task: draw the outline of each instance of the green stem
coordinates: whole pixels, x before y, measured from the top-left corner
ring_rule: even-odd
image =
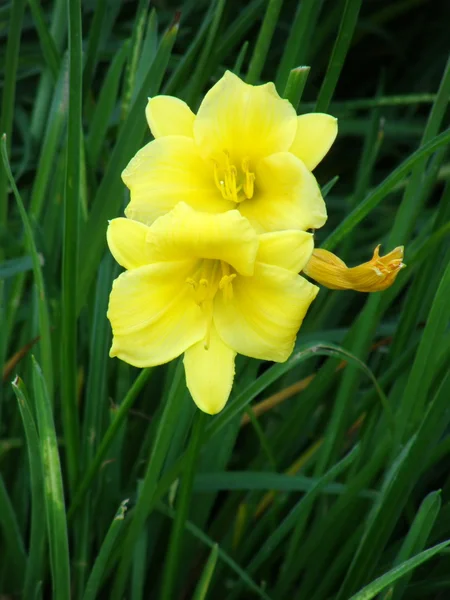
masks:
[[[81,123],[82,97],[82,58],[81,5],[79,0],[67,0],[69,36],[69,99],[68,122],[67,157],[64,208],[63,254],[62,269],[62,375],[61,379],[62,395],[62,416],[66,449],[66,456],[69,484],[69,489],[73,492],[78,473],[78,457],[79,429],[77,403],[77,312],[76,308],[78,237],[78,224],[80,189]]]
[[[310,66],[300,66],[290,71],[289,77],[283,93],[283,97],[291,102],[292,106],[297,110],[299,104],[303,93],[310,70]]]
[[[254,84],[258,81],[265,62],[276,25],[277,25],[279,13],[282,5],[282,0],[269,0],[266,12],[250,62],[248,73],[246,79],[247,83]]]
[[[177,578],[177,573],[182,546],[183,537],[191,499],[196,465],[201,446],[204,439],[204,429],[206,421],[206,415],[202,412],[198,412],[192,430],[190,442],[187,454],[187,459],[186,466],[182,480],[176,511],[176,515],[171,534],[163,576],[162,589],[160,597],[161,600],[171,600],[174,596],[174,589]]]
[[[11,13],[7,31],[7,44],[5,62],[6,68],[3,90],[3,95],[0,120],[0,135],[6,134],[7,143],[9,147],[12,130],[13,116],[15,101],[16,79],[18,61],[23,17],[26,0],[15,0],[11,6]],[[3,170],[0,169],[0,228],[6,224],[7,216],[7,178]],[[0,259],[4,253],[0,247]]]
[[[148,463],[147,471],[144,478],[141,493],[137,501],[127,535],[124,541],[119,568],[114,582],[111,600],[122,600],[124,593],[133,554],[134,545],[141,534],[151,510],[158,487],[158,482],[172,439],[174,429],[178,418],[179,408],[179,402],[183,395],[185,390],[184,370],[181,362],[179,362],[158,426]]]
[[[122,425],[128,413],[138,396],[140,392],[149,379],[154,369],[148,368],[141,371],[141,372],[134,382],[123,401],[118,408],[114,419],[109,426],[102,440],[94,458],[78,487],[74,498],[68,512],[68,519],[71,519],[83,500],[92,482],[99,470],[108,450],[115,438],[116,434]]]
[[[334,45],[328,68],[321,87],[318,98],[315,111],[318,112],[326,112],[329,106],[347,55],[357,23],[362,0],[346,0],[337,38]]]

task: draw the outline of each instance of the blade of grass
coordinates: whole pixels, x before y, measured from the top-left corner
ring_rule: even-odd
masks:
[[[12,132],[15,100],[17,67],[20,49],[20,42],[22,30],[22,24],[26,0],[14,0],[11,4],[7,40],[5,63],[8,67],[5,73],[5,78],[2,93],[2,99],[0,119],[0,135],[5,135],[7,142],[5,153],[8,154],[10,147],[10,140]],[[0,229],[6,227],[7,216],[8,212],[7,197],[8,192],[7,188],[8,180],[4,171],[0,169]],[[4,252],[0,247],[0,260]]]
[[[26,272],[32,270],[33,266],[32,260],[30,256],[26,254],[26,256],[21,257],[4,261],[0,263],[0,279],[4,279],[15,276],[18,274]]]
[[[172,529],[162,577],[162,587],[160,595],[161,600],[172,600],[176,587],[178,565],[182,549],[183,536],[191,499],[196,465],[199,453],[204,440],[203,432],[206,421],[206,414],[198,410],[192,429],[187,453],[186,464],[176,505],[176,514]]]
[[[118,540],[124,529],[124,522],[127,508],[128,500],[124,500],[121,504],[105,537],[98,553],[87,583],[85,591],[83,596],[83,600],[94,600],[97,598],[106,569],[113,550],[117,545]]]
[[[79,484],[68,512],[68,519],[71,519],[82,502],[100,468],[107,452],[124,422],[129,412],[137,398],[140,392],[148,381],[153,372],[153,368],[148,368],[142,370],[134,382],[115,414],[114,418],[109,426],[102,439],[94,458],[89,465],[85,474]]]
[[[353,36],[358,21],[358,17],[362,2],[362,0],[346,0],[341,20],[337,37],[335,41],[326,73],[320,89],[315,109],[315,112],[327,112],[343,67]]]
[[[207,596],[209,588],[216,564],[218,556],[219,547],[216,543],[212,549],[209,556],[208,560],[205,565],[201,576],[193,593],[192,600],[205,600]]]
[[[35,398],[35,413],[36,411],[40,443],[40,457],[44,479],[45,502],[48,536],[50,551],[53,596],[54,600],[67,600],[70,596],[70,565],[67,526],[61,466],[51,405],[42,371],[36,361],[33,358],[33,387]]]
[[[62,414],[65,443],[65,455],[70,490],[74,491],[78,474],[79,440],[79,428],[77,404],[77,308],[76,304],[77,292],[78,254],[78,232],[81,167],[80,163],[81,151],[82,77],[82,51],[81,6],[80,0],[67,0],[69,39],[69,96],[66,171],[64,202],[63,250],[62,255],[62,290],[61,294],[62,316],[61,378],[62,398]]]
[[[91,242],[88,247],[81,249],[80,264],[85,265],[81,274],[79,288],[77,296],[77,307],[80,311],[84,303],[106,243],[106,228],[108,219],[117,215],[123,195],[115,190],[123,190],[120,174],[128,161],[139,145],[146,126],[144,110],[148,96],[156,94],[160,87],[178,31],[178,25],[174,24],[166,33],[162,39],[156,56],[142,84],[139,92],[127,118],[122,127],[117,142],[111,155],[107,169],[97,192],[84,234]]]
[[[450,417],[448,413],[448,399],[450,392],[450,373],[448,373],[437,391],[428,410],[423,418],[419,429],[404,448],[388,473],[379,497],[375,503],[367,522],[364,534],[337,596],[337,600],[343,600],[351,595],[371,576],[389,536],[398,520],[410,492],[420,475],[429,455],[448,424]],[[429,440],[436,440],[433,445]]]
[[[112,114],[118,99],[118,93],[120,81],[123,74],[123,69],[126,57],[129,49],[126,41],[114,57],[109,68],[100,92],[99,98],[94,111],[87,139],[87,147],[90,163],[93,167],[98,163]]]
[[[433,527],[439,514],[441,506],[441,491],[429,493],[422,502],[411,526],[403,542],[399,552],[394,562],[394,567],[398,566],[415,554],[423,550]],[[410,574],[408,577],[404,576],[401,581],[387,591],[384,600],[388,600],[387,595],[393,600],[399,600],[404,595],[411,576]]]
[[[376,596],[381,591],[404,575],[411,571],[440,552],[450,544],[450,539],[444,542],[426,550],[399,565],[395,567],[366,586],[361,590],[350,598],[350,600],[370,600]]]
[[[225,5],[225,0],[217,0],[213,14],[211,24],[208,30],[204,46],[199,58],[195,69],[192,75],[192,79],[188,87],[188,91],[185,96],[187,104],[195,105],[199,94],[204,84],[208,77],[210,70],[209,64],[211,56],[212,49],[216,40],[218,31],[221,21]]]
[[[340,474],[348,468],[356,457],[359,448],[355,447],[351,452],[319,479],[309,492],[302,497],[294,506],[283,520],[277,524],[276,528],[268,537],[253,557],[245,569],[248,574],[253,575],[258,568],[272,555],[274,551],[294,527],[298,528],[299,523],[306,524],[306,519],[318,495],[326,485],[333,481]],[[229,596],[230,600],[238,597],[241,590],[242,585],[237,585]]]
[[[47,26],[44,12],[37,0],[30,0],[28,1],[39,37],[41,49],[48,67],[55,83],[57,81],[60,67],[60,57],[55,45],[54,41]]]
[[[278,20],[279,14],[284,0],[269,0],[265,14],[250,62],[246,80],[250,84],[256,84],[259,79],[266,60],[270,45]]]
[[[22,589],[23,583],[23,575],[26,571],[27,565],[27,559],[19,526],[13,505],[9,496],[2,476],[0,474],[0,528],[4,542],[4,546],[7,550],[8,556],[8,561],[5,556],[5,562],[12,573],[12,578],[16,587]]]
[[[121,117],[123,122],[129,112],[132,100],[133,91],[135,87],[135,80],[144,34],[147,19],[149,4],[147,0],[139,0],[136,10],[136,16],[132,31],[132,35],[129,48],[129,56],[124,81],[124,88],[122,96]]]
[[[271,600],[271,599],[262,588],[257,585],[251,577],[247,574],[246,570],[242,569],[227,553],[218,546],[218,557],[233,570],[246,585],[251,590],[261,598],[265,600]],[[187,520],[186,525],[186,529],[195,537],[207,546],[212,549],[218,545],[199,528],[193,523]],[[161,503],[158,503],[157,510],[175,520],[176,515],[175,511]]]
[[[321,0],[302,0],[298,5],[297,11],[285,46],[281,60],[278,66],[275,83],[278,90],[284,89],[287,83],[290,71],[298,64],[305,64],[307,61],[309,45],[322,4]]]
[[[342,240],[382,201],[404,177],[410,173],[414,166],[424,159],[428,157],[440,148],[450,143],[450,128],[443,132],[422,146],[404,161],[370,193],[366,197],[336,228],[326,239],[323,243],[321,247],[330,250],[334,249],[338,244]]]
[[[283,97],[291,102],[294,108],[297,110],[299,104],[305,87],[310,70],[310,66],[300,66],[291,70],[283,93]]]
[[[122,549],[120,562],[114,582],[111,600],[119,600],[123,597],[128,577],[133,547],[150,513],[160,475],[171,440],[173,428],[178,418],[179,404],[182,400],[186,390],[185,385],[183,364],[179,362],[165,403],[155,436],[141,492],[136,504]]]
[[[15,197],[17,205],[24,229],[27,248],[30,253],[33,265],[33,274],[37,290],[39,317],[40,344],[41,358],[48,388],[50,397],[52,397],[53,389],[53,368],[51,339],[48,307],[46,293],[42,271],[40,255],[38,254],[30,221],[24,206],[23,202],[12,175],[7,154],[5,136],[3,136],[2,141],[1,153],[4,167]]]
[[[21,379],[17,378],[11,383],[17,399],[26,438],[31,486],[31,523],[29,543],[28,559],[23,586],[23,598],[33,598],[36,590],[44,579],[44,571],[43,573],[46,539],[46,521],[43,517],[45,513],[44,482],[40,456],[40,443],[33,415],[31,409],[27,391]]]
[[[94,6],[95,6],[94,15],[89,29],[89,33],[86,54],[86,58],[83,73],[83,93],[86,99],[89,92],[91,85],[94,72],[97,64],[102,32],[106,18],[107,0],[97,0]]]

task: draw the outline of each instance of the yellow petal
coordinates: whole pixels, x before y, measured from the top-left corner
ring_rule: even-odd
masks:
[[[297,117],[297,125],[296,134],[290,150],[296,156],[301,159],[309,170],[313,170],[321,161],[328,152],[337,136],[338,128],[337,119],[328,114],[318,113],[310,113]]]
[[[219,214],[210,214],[196,211],[184,203],[179,203],[170,213],[158,219],[148,231],[147,242],[152,260],[182,260],[186,258],[211,259],[221,260],[230,265],[240,273],[250,276],[253,272],[255,259],[259,244],[257,235],[249,223],[236,209]]]
[[[130,190],[131,200],[125,212],[127,217],[150,225],[155,219],[171,210],[179,201],[184,201],[197,210],[209,212],[221,212],[236,207],[234,203],[224,200],[214,182],[213,169],[200,158],[193,139],[182,136],[165,136],[157,139],[144,146],[130,162],[122,174],[122,179]]]
[[[146,109],[146,116],[148,124],[154,137],[157,138],[162,136],[175,135],[193,137],[193,125],[195,116],[186,103],[176,97],[161,95],[149,98]]]
[[[190,288],[186,283],[186,278],[193,266],[190,260],[178,263],[162,263],[142,267],[123,273],[114,281],[107,315],[111,323],[114,336],[110,356],[116,356],[128,363],[137,367],[144,367],[162,364],[171,360],[183,353],[186,349],[204,337],[206,333],[206,321],[201,310],[194,300]]]
[[[260,243],[256,260],[260,262],[277,266],[298,273],[301,271],[310,258],[314,248],[314,239],[312,234],[303,231],[295,230],[287,230],[285,231],[266,233],[259,236]]]
[[[117,218],[110,221],[107,231],[107,240],[109,248],[115,259],[120,265],[127,269],[134,269],[145,265],[151,262],[146,239],[149,229],[146,225],[126,218]]]
[[[256,262],[254,277],[237,277],[233,282],[233,293],[227,297],[221,294],[216,296],[214,307],[214,322],[220,336],[227,345],[238,353],[256,358],[281,362],[286,361],[293,349],[297,333],[310,304],[318,292],[318,288],[293,272],[274,266]]]
[[[302,162],[291,153],[285,152],[272,155],[259,161],[256,168],[256,191],[254,197],[241,203],[240,208],[241,213],[250,220],[251,224],[260,232],[296,229],[304,230],[320,228],[326,222],[327,216],[326,207],[316,180]]]
[[[340,258],[328,251],[321,249],[315,249],[309,261],[304,268],[304,272],[319,283],[331,289],[346,290],[350,289],[361,292],[372,292],[383,291],[392,285],[401,269],[405,267],[403,263],[403,246],[397,247],[385,256],[380,257],[379,252],[380,246],[376,246],[371,260],[356,267],[348,268]]]
[[[223,76],[206,95],[198,111],[194,124],[194,136],[203,157],[210,157],[227,150],[233,162],[240,163],[244,158],[255,159],[277,152],[289,150],[294,138],[296,129],[296,113],[289,101],[281,99],[272,82],[259,86],[253,86],[245,83],[237,76],[228,71]]]
[[[212,326],[209,345],[207,350],[203,341],[198,342],[185,351],[184,362],[187,386],[196,405],[203,411],[212,415],[221,411],[225,405],[231,392],[235,371],[234,365],[236,353],[223,343],[216,330]]]

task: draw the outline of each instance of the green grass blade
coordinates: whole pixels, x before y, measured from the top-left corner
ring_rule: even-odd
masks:
[[[60,57],[50,32],[47,26],[43,10],[38,0],[29,0],[29,4],[40,40],[40,44],[44,57],[53,79],[56,83],[57,82],[60,65]]]
[[[270,472],[232,471],[213,473],[208,472],[199,474],[195,477],[194,484],[195,491],[208,492],[213,491],[238,490],[242,491],[255,490],[268,490],[290,492],[295,491],[308,492],[312,490],[317,483],[318,479],[297,475],[287,475],[279,473]],[[346,484],[332,483],[322,488],[323,494],[336,495],[346,494],[347,488]],[[374,490],[363,490],[359,496],[373,499],[378,496],[378,492]]]
[[[253,575],[258,568],[269,558],[294,527],[303,529],[315,501],[318,495],[326,485],[332,481],[350,466],[357,456],[358,450],[356,446],[351,452],[319,479],[310,491],[297,502],[284,519],[279,522],[276,528],[265,541],[253,557],[246,568],[247,573]],[[236,587],[230,596],[230,600],[238,596],[240,587]]]
[[[70,565],[67,526],[63,485],[60,460],[51,405],[46,387],[46,383],[39,365],[33,359],[33,387],[40,443],[40,458],[44,475],[45,502],[51,563],[53,596],[54,600],[67,600],[70,596]]]
[[[10,147],[10,140],[12,131],[15,102],[17,68],[18,62],[22,29],[22,23],[26,0],[15,0],[11,3],[10,14],[10,18],[8,26],[7,44],[5,62],[7,66],[2,93],[2,98],[0,118],[0,135],[6,135],[7,144],[6,149],[6,154],[8,154]],[[0,169],[0,229],[5,228],[8,212],[7,197],[8,189],[7,191],[8,180],[4,171]],[[3,251],[0,248],[0,258],[2,258]]]
[[[209,556],[208,560],[205,565],[200,578],[192,596],[192,600],[205,600],[207,596],[209,588],[216,564],[218,556],[218,552],[219,548],[217,544],[215,544],[212,549]]]
[[[275,82],[278,90],[283,90],[287,83],[290,71],[298,65],[307,63],[308,53],[311,39],[320,10],[322,2],[315,0],[303,0],[298,5],[297,11],[285,46],[281,60],[278,66]]]
[[[450,143],[450,129],[448,129],[422,146],[397,167],[390,175],[371,192],[365,198],[335,229],[322,244],[322,247],[331,250],[333,249],[375,208],[412,169],[412,168],[422,160],[428,157],[440,148],[445,146]]]
[[[41,147],[37,171],[33,186],[29,208],[30,215],[37,221],[39,220],[47,197],[55,162],[60,146],[61,138],[67,117],[67,96],[68,74],[68,62],[64,59],[54,94],[52,104],[50,110],[48,122]]]
[[[284,0],[269,0],[263,22],[260,28],[258,36],[250,62],[246,80],[250,84],[256,84],[259,79],[268,54],[270,45],[278,20],[279,14]]]
[[[437,520],[441,507],[441,491],[436,491],[427,495],[421,504],[412,524],[403,542],[395,561],[394,566],[398,566],[415,554],[422,551],[424,549],[433,526]],[[408,577],[404,576],[401,581],[396,584],[394,588],[390,588],[387,592],[392,600],[399,600],[404,594],[411,576],[411,573]],[[386,596],[384,600],[388,600]]]
[[[450,293],[450,263],[444,273],[432,304],[424,331],[402,396],[399,415],[400,428],[398,432],[399,436],[404,438],[416,429],[422,419],[431,385],[436,374],[434,369],[436,357],[450,314],[450,305],[448,301]]]
[[[32,270],[33,264],[31,257],[27,255],[22,257],[8,260],[4,261],[0,263],[0,279],[5,279],[16,276],[18,274],[26,272]]]
[[[176,372],[167,397],[154,439],[141,492],[134,510],[121,553],[121,560],[114,584],[111,600],[122,600],[128,577],[133,547],[150,513],[160,475],[171,441],[173,430],[178,418],[179,403],[185,401],[185,382],[183,365],[180,360],[177,366]]]
[[[440,552],[450,544],[450,539],[444,542],[424,551],[399,565],[375,580],[370,584],[366,586],[356,594],[351,597],[350,600],[370,600],[376,596],[381,591],[404,575],[408,573]]]
[[[305,87],[310,70],[310,67],[306,66],[300,66],[291,70],[283,93],[283,97],[290,101],[293,106],[297,110],[299,104]]]
[[[114,418],[109,426],[102,439],[98,449],[85,474],[80,482],[68,513],[68,518],[71,519],[83,500],[100,468],[108,450],[111,446],[140,392],[148,381],[153,372],[153,368],[143,369],[136,379],[115,414]]]
[[[415,226],[416,220],[422,206],[426,198],[426,188],[421,185],[426,164],[425,160],[419,162],[415,165],[405,191],[403,199],[396,216],[390,235],[389,241],[394,244],[403,243],[409,238]],[[450,100],[450,57],[446,65],[435,101],[433,105],[423,133],[421,143],[422,147],[431,142],[439,132]]]
[[[315,112],[327,112],[331,101],[348,52],[357,23],[362,0],[346,0],[338,32],[328,66],[318,97],[315,109]]]
[[[61,381],[62,395],[62,413],[66,450],[65,454],[70,490],[74,490],[78,475],[79,439],[79,430],[77,404],[77,308],[78,238],[81,180],[81,167],[80,163],[81,151],[82,75],[82,57],[81,4],[79,0],[68,0],[69,56],[69,96],[66,170],[64,208],[63,250],[62,265],[62,291],[61,295],[62,315]]]
[[[40,454],[40,443],[27,392],[21,379],[16,378],[12,384],[17,400],[26,437],[31,487],[31,526],[29,542],[28,562],[25,574],[23,592],[23,598],[33,598],[35,591],[44,579],[44,564],[46,541],[46,524],[45,517],[44,482]]]
[[[220,559],[232,569],[247,586],[247,587],[264,600],[272,600],[263,589],[257,585],[255,581],[249,576],[247,572],[238,565],[231,557],[228,553],[223,550],[218,546],[218,555]],[[218,545],[214,541],[192,522],[188,521],[186,523],[186,529],[195,537],[201,541],[212,550],[212,549]],[[173,519],[174,519],[176,514],[174,510],[162,504],[158,504],[158,509],[159,511]]]
[[[216,40],[223,13],[225,5],[225,0],[217,0],[213,14],[212,19],[204,44],[204,46],[199,58],[186,94],[186,102],[192,105],[196,105],[198,96],[204,84],[208,77],[210,70],[209,64],[213,47]]]
[[[104,28],[107,14],[107,0],[97,0],[91,26],[89,32],[86,54],[86,58],[83,71],[83,93],[86,98],[91,86],[92,80],[99,57],[98,55],[101,43],[102,28]]]
[[[117,546],[119,538],[123,531],[128,501],[124,500],[121,504],[108,531],[98,552],[96,559],[89,577],[83,597],[83,600],[95,600],[98,596],[99,591],[111,556],[113,551]]]
[[[178,25],[173,25],[164,35],[159,47],[157,55],[150,68],[127,118],[123,125],[118,139],[110,158],[108,167],[97,192],[89,219],[84,234],[91,242],[89,248],[81,249],[80,263],[84,265],[80,280],[77,305],[79,311],[84,303],[106,243],[106,228],[108,219],[117,216],[122,199],[123,184],[120,178],[120,174],[133,154],[138,148],[146,127],[145,114],[144,114],[147,98],[157,93],[166,70],[178,29]]]
[[[136,9],[136,16],[129,48],[129,57],[124,82],[124,87],[121,111],[123,121],[128,115],[132,100],[133,91],[135,88],[135,80],[138,67],[139,58],[143,41],[148,12],[148,4],[147,0],[140,0]]]
[[[337,596],[338,600],[344,600],[370,577],[389,536],[398,520],[399,516],[411,490],[418,478],[434,445],[430,444],[430,440],[438,440],[450,420],[447,409],[450,390],[450,374],[446,374],[429,408],[423,418],[419,429],[404,448],[389,471],[379,497],[375,504],[366,524],[365,531],[346,576]]]
[[[200,411],[197,411],[187,452],[186,467],[181,481],[181,485],[176,506],[176,514],[170,539],[166,557],[162,581],[162,588],[160,596],[161,600],[172,600],[176,586],[176,578],[180,556],[186,519],[188,515],[197,460],[204,439],[203,432],[206,421],[206,415]]]
[[[117,103],[119,86],[126,57],[129,50],[126,42],[115,56],[110,66],[103,85],[101,89],[100,95],[94,111],[87,139],[87,149],[91,165],[95,165],[99,162],[100,155],[105,139],[112,113]]]
[[[383,394],[370,370],[365,364],[354,356],[335,345],[331,344],[325,344],[318,342],[315,346],[302,348],[292,354],[290,358],[284,363],[274,365],[255,381],[251,384],[228,403],[225,408],[210,424],[207,429],[208,438],[216,435],[231,419],[242,411],[252,399],[280,377],[294,368],[301,363],[310,358],[321,355],[328,356],[336,356],[349,361],[354,362],[355,366],[365,371],[372,380],[380,396],[380,398],[388,414],[388,418],[392,421],[391,413]]]
[[[52,349],[48,307],[46,293],[42,271],[40,255],[37,250],[30,221],[24,206],[23,202],[12,175],[7,154],[5,136],[3,136],[1,149],[3,164],[5,170],[14,194],[25,233],[26,244],[31,256],[33,267],[33,273],[37,290],[39,319],[40,342],[41,358],[48,388],[50,397],[52,397],[53,383],[53,368]]]
[[[26,571],[27,565],[27,558],[24,547],[23,541],[14,508],[4,483],[3,477],[0,474],[0,529],[4,542],[4,546],[7,550],[7,555],[4,559],[12,573],[12,579],[15,586],[22,589],[23,583],[23,575]]]

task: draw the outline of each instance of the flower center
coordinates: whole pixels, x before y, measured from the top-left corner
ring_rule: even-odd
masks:
[[[233,295],[232,281],[236,276],[229,264],[219,260],[206,259],[202,259],[198,265],[192,276],[187,278],[186,282],[192,289],[195,301],[202,310],[207,320],[207,330],[204,342],[205,349],[208,349],[210,341],[210,335],[213,317],[213,306],[215,295],[220,289],[225,299],[231,299]]]
[[[215,183],[222,195],[224,199],[239,203],[246,199],[253,198],[254,189],[255,175],[250,169],[249,158],[243,158],[239,168],[231,163],[229,153],[225,150],[219,158],[213,159],[214,167],[214,177]]]

